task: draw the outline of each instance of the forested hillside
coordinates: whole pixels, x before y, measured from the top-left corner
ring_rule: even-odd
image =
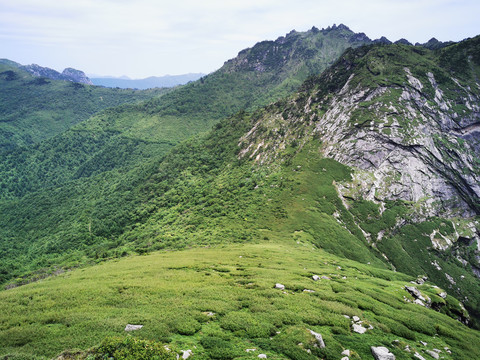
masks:
[[[68,81],[53,80],[42,77],[36,77],[21,69],[12,62],[2,60],[0,64],[0,152],[16,150],[20,147],[27,147],[57,135],[104,109],[127,103],[134,103],[160,95],[166,91],[160,89],[145,91],[138,91],[101,88]]]
[[[130,166],[164,154],[179,142],[201,132],[207,131],[222,118],[230,116],[243,109],[253,110],[294,92],[308,76],[320,72],[333,62],[347,47],[360,45],[371,42],[365,35],[356,34],[343,25],[323,30],[313,29],[307,32],[293,32],[274,41],[265,41],[241,52],[238,57],[227,62],[221,69],[197,81],[176,89],[164,96],[154,98],[141,104],[121,106],[94,116],[56,137],[35,146],[7,154],[0,158],[0,198],[15,198],[47,187],[61,185],[68,181]]]

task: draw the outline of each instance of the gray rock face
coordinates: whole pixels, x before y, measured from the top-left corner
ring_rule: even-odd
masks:
[[[357,179],[362,185],[362,193],[367,199],[380,198],[395,200],[423,201],[425,215],[434,215],[461,211],[462,215],[472,216],[477,210],[473,200],[480,196],[479,176],[473,170],[473,158],[467,154],[475,152],[476,141],[465,141],[468,131],[478,131],[471,128],[480,115],[480,110],[472,106],[473,120],[464,120],[451,119],[451,105],[442,96],[440,89],[437,90],[435,106],[428,106],[423,94],[426,85],[412,75],[409,69],[404,69],[410,86],[396,90],[401,94],[397,104],[383,104],[391,113],[380,112],[376,104],[371,106],[371,122],[361,124],[352,119],[358,111],[360,101],[372,101],[392,92],[391,89],[381,88],[372,91],[345,86],[344,93],[332,102],[332,106],[317,125],[318,131],[324,134],[322,138],[332,145],[325,147],[325,154],[343,163],[373,172],[373,178]],[[409,127],[402,124],[402,118],[417,123],[415,127]],[[445,142],[433,141],[438,135],[445,138]],[[467,147],[464,152],[457,144],[464,143]],[[464,93],[466,103],[472,95]],[[429,81],[437,86],[432,74]],[[478,103],[479,99],[472,99],[472,103]],[[470,169],[469,173],[462,169]]]
[[[62,76],[63,75],[72,81],[85,84],[93,85],[93,84],[83,71],[78,70],[71,68],[67,68],[62,72]]]
[[[371,350],[371,351],[373,355],[376,360],[395,360],[395,356],[385,347],[373,347],[372,345]]]
[[[49,68],[40,66],[36,64],[30,64],[32,65],[21,66],[20,68],[24,70],[37,77],[43,77],[48,78],[54,80],[59,80],[70,81],[89,85],[93,85],[93,84],[84,72],[71,68],[67,68],[61,73]]]

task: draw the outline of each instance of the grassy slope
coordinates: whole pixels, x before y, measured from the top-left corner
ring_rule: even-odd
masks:
[[[64,131],[105,108],[117,106],[126,103],[132,103],[148,99],[166,92],[160,89],[145,91],[137,91],[102,88],[64,81],[57,81],[35,77],[16,67],[1,62],[0,67],[0,150],[9,150],[31,145],[52,137]]]
[[[257,244],[231,245],[171,252],[161,252],[145,256],[137,256],[67,273],[33,284],[0,293],[0,355],[10,359],[48,359],[67,349],[86,349],[97,344],[107,335],[125,336],[123,329],[127,323],[145,325],[135,336],[168,343],[177,349],[192,349],[196,359],[252,359],[265,352],[269,358],[314,359],[318,356],[337,360],[344,349],[352,350],[352,358],[370,358],[370,346],[386,346],[400,359],[412,359],[412,353],[404,351],[405,345],[427,357],[424,349],[440,348],[445,359],[470,359],[479,357],[477,344],[480,339],[479,333],[444,315],[417,305],[405,302],[404,297],[411,298],[403,288],[411,279],[407,276],[337,257],[312,247],[311,243],[271,235],[271,240],[256,240]],[[371,324],[374,328],[361,336],[351,331],[351,322],[344,315],[359,316],[366,325]],[[326,351],[314,347],[314,339],[306,329],[321,333],[327,346]],[[438,290],[426,284],[418,288],[433,299],[442,299],[434,295]],[[331,280],[312,281],[312,275],[328,276]],[[275,283],[285,284],[285,292],[273,288]],[[447,354],[443,347],[450,347],[452,354]],[[258,349],[251,354],[244,351],[251,348]],[[428,342],[427,346],[420,345],[419,341]],[[447,298],[454,306],[455,300]]]

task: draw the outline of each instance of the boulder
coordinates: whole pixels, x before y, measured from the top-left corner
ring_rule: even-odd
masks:
[[[372,345],[371,350],[371,351],[373,355],[376,360],[395,360],[395,356],[385,347],[373,347]]]
[[[182,350],[182,359],[188,359],[192,354],[193,356],[193,354],[192,350]]]
[[[267,355],[265,354],[260,354],[259,353],[258,358],[265,359],[267,358]]]
[[[276,290],[277,289],[284,290],[285,288],[285,286],[283,284],[277,283],[275,285]]]
[[[324,343],[322,335],[311,330],[309,330],[310,332],[315,338],[317,342],[317,345],[321,348],[325,348],[325,343]]]
[[[316,281],[320,280],[320,276],[316,275],[313,275],[312,278],[315,282]]]
[[[422,295],[420,291],[415,287],[411,286],[405,286],[405,288],[411,295],[417,299],[419,299],[423,302],[427,300],[422,296]]]
[[[124,330],[125,331],[134,331],[139,330],[144,326],[142,325],[137,325],[127,324]]]
[[[353,331],[357,333],[362,334],[366,332],[368,330],[362,326],[358,324],[353,324],[352,327],[353,327]]]
[[[432,357],[436,359],[439,359],[439,354],[437,352],[429,350],[426,350],[426,354],[427,353]]]
[[[413,302],[418,305],[425,306],[425,304],[419,299],[417,299]]]
[[[417,352],[415,352],[414,355],[414,357],[420,360],[427,360]]]

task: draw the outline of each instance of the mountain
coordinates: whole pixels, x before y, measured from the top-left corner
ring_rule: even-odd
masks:
[[[423,44],[417,43],[416,42],[415,46],[422,46],[429,49],[434,50],[436,50],[453,44],[455,42],[450,41],[446,42],[442,42],[436,39],[436,38],[432,38],[427,42]]]
[[[6,59],[0,59],[0,63],[5,65],[23,70],[27,72],[36,77],[41,77],[53,80],[58,80],[69,81],[83,84],[88,85],[93,85],[92,81],[89,79],[83,71],[71,68],[65,68],[62,73],[50,68],[41,66],[36,64],[22,65],[13,61]]]
[[[324,36],[322,44],[345,40],[346,26],[327,29],[291,34],[274,42],[259,43],[225,64],[218,72],[145,103],[108,110],[43,143],[38,154],[37,187],[0,202],[0,276],[10,289],[0,293],[0,355],[9,358],[50,358],[64,351],[60,358],[137,358],[149,349],[168,347],[171,351],[157,350],[165,359],[191,350],[198,359],[269,358],[311,359],[368,358],[382,346],[397,359],[428,358],[463,359],[478,358],[480,286],[479,273],[477,124],[479,109],[480,36],[437,49],[382,42],[347,49],[324,71],[307,77],[298,90],[271,103],[262,97],[254,103],[243,102],[254,90],[255,80],[283,77],[289,82],[265,82],[263,94],[281,94],[301,77],[285,69],[308,69],[304,60],[312,36]],[[212,129],[182,142],[166,121],[157,127],[151,120],[169,116],[170,123],[195,125],[197,120],[210,116]],[[240,90],[223,91],[228,109],[219,109],[216,93],[229,88],[220,79],[235,79],[251,92],[239,100]],[[144,325],[134,336],[124,336],[126,324]],[[169,129],[173,144],[162,149],[162,129]],[[76,176],[53,183],[71,170]],[[242,104],[249,109],[226,116]],[[81,158],[101,148],[100,156]],[[252,83],[242,83],[239,79],[251,77]]]
[[[53,80],[42,77],[34,76],[24,70],[22,66],[11,61],[3,59],[0,63],[0,152],[9,151],[30,146],[61,133],[76,124],[85,120],[101,110],[127,103],[133,103],[166,93],[166,90],[146,91],[137,91],[99,88],[82,84],[76,82]]]
[[[83,71],[77,70],[72,68],[68,68],[64,69],[62,73],[47,67],[43,67],[36,64],[32,64],[30,65],[20,66],[20,68],[37,77],[42,77],[54,80],[59,80],[70,81],[78,83],[82,83],[88,85],[93,85],[93,84]]]
[[[306,32],[292,32],[274,41],[260,42],[250,49],[242,50],[237,58],[227,61],[223,67],[217,71],[160,97],[156,97],[144,103],[108,110],[81,123],[56,137],[41,144],[0,157],[0,198],[9,198],[23,196],[30,192],[53,186],[57,186],[70,181],[137,164],[154,157],[164,155],[175,145],[191,136],[208,130],[222,118],[230,116],[243,109],[252,110],[265,105],[295,91],[308,76],[322,71],[338,57],[348,47],[357,47],[371,41],[363,34],[356,34],[342,24],[322,30],[314,28]]]
[[[206,75],[202,73],[188,73],[190,74],[174,75],[167,75],[159,77],[150,77],[142,79],[129,79],[110,77],[93,77],[90,79],[94,85],[114,88],[117,87],[125,89],[129,88],[138,89],[146,89],[160,87],[172,87],[185,84],[189,82],[197,80]]]

